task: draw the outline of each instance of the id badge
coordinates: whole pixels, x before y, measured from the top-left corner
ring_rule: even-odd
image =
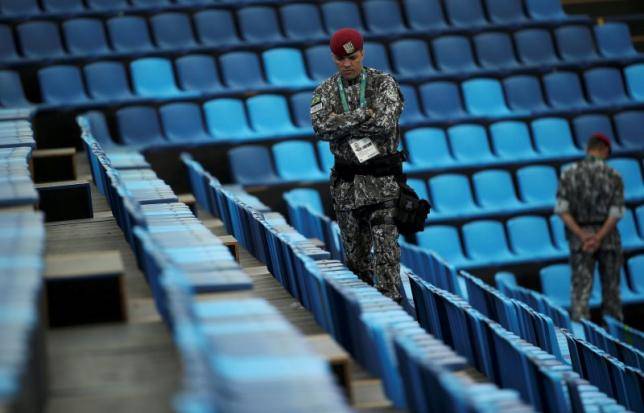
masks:
[[[360,139],[355,139],[349,142],[351,147],[359,162],[363,163],[368,160],[379,155],[380,154],[377,148],[373,142],[368,138],[364,138]]]

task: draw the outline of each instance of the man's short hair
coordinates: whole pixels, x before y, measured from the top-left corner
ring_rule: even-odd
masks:
[[[609,153],[611,152],[611,144],[610,140],[606,135],[599,133],[594,133],[590,138],[587,143],[587,150],[595,150],[608,149]]]

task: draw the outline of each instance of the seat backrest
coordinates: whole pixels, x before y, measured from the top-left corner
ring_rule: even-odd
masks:
[[[466,108],[470,114],[477,116],[496,116],[510,113],[506,103],[501,85],[498,80],[490,78],[478,78],[468,80],[463,82],[462,86]]]
[[[614,104],[618,104],[630,101],[626,95],[625,89],[620,69],[602,67],[592,69],[585,71],[583,75],[590,100],[594,103],[599,105]]]
[[[120,16],[109,19],[107,23],[109,35],[114,49],[121,52],[134,52],[147,51],[154,48],[145,19],[137,16]]]
[[[50,21],[29,21],[18,25],[17,30],[22,48],[22,52],[25,57],[36,58],[47,58],[63,56],[66,54],[62,44],[57,25]]]
[[[213,58],[209,55],[201,54],[190,54],[179,58],[175,60],[175,64],[180,85],[182,89],[189,91],[196,91],[204,93],[213,92],[222,90],[223,86],[219,78],[218,70]]]
[[[49,66],[38,71],[38,76],[43,99],[46,103],[55,104],[69,104],[86,102],[88,99],[84,89],[83,83],[79,69],[75,66],[67,65],[61,65],[59,66]]]
[[[327,45],[319,45],[310,47],[305,50],[306,62],[309,69],[309,73],[312,79],[316,81],[321,81],[325,80],[336,72],[337,70],[335,65],[330,57],[330,52]]]
[[[271,7],[259,6],[254,7],[243,7],[237,11],[238,20],[241,34],[246,41],[256,43],[262,43],[279,41],[283,39],[280,29],[275,9]]]
[[[5,60],[11,60],[19,58],[16,48],[16,43],[13,36],[12,31],[10,27],[4,24],[0,24],[0,59]]]
[[[571,25],[569,26],[563,26],[558,28],[554,31],[557,42],[559,52],[563,60],[571,62],[593,60],[598,58],[595,48],[593,38],[589,28],[585,26],[577,25]]]
[[[26,98],[24,92],[20,76],[16,71],[0,70],[0,105],[4,107],[24,107],[32,105]]]
[[[254,132],[250,129],[243,102],[238,99],[224,98],[226,99],[216,99],[209,101],[204,104],[204,111],[206,115],[206,121],[210,134],[216,138],[231,139],[231,138],[242,139],[246,139],[253,136]]]
[[[563,222],[561,218],[557,215],[551,215],[549,219],[551,229],[556,246],[560,249],[566,251],[568,250],[568,242],[566,238],[565,227]]]
[[[146,97],[158,97],[162,96],[167,97],[179,96],[182,92],[177,88],[171,63],[168,59],[151,57],[147,58],[136,59],[130,63],[130,67],[132,78],[134,88],[137,94]]]
[[[579,78],[576,73],[563,71],[548,74],[543,77],[546,93],[550,104],[557,108],[566,109],[583,107],[588,104],[584,96]]]
[[[432,177],[429,181],[429,193],[433,202],[433,206],[438,213],[454,215],[470,213],[478,209],[473,198],[469,182],[466,176],[454,174],[445,174]]]
[[[525,22],[527,18],[522,9],[522,2],[511,0],[485,0],[485,4],[491,21],[496,24],[513,24]]]
[[[518,65],[517,60],[514,54],[512,42],[510,37],[507,33],[501,32],[486,32],[474,36],[474,43],[479,64],[484,67],[493,69],[502,68],[510,68]]]
[[[485,262],[489,262],[498,259],[503,259],[511,256],[505,234],[503,226],[500,222],[487,220],[481,220],[468,223],[462,226],[464,244],[467,252],[471,258]]]
[[[131,145],[136,145],[157,144],[163,142],[163,137],[157,113],[153,107],[147,106],[130,106],[118,110],[116,113],[117,122],[121,141],[126,144]]]
[[[464,163],[473,164],[478,164],[489,161],[493,159],[490,148],[486,132],[484,126],[473,124],[462,124],[448,128],[448,133],[449,139],[453,153],[456,159]]]
[[[642,193],[642,189],[644,186],[640,164],[637,160],[628,158],[613,158],[608,160],[608,164],[618,172],[621,176],[623,181],[625,194],[628,198],[629,193]]]
[[[387,52],[384,45],[380,43],[376,42],[365,42],[364,47],[364,65],[370,67],[377,69],[386,73],[392,73],[392,71],[387,54]]]
[[[434,251],[448,262],[453,263],[465,260],[458,231],[455,227],[447,226],[432,225],[425,228],[423,231],[416,234],[418,245],[422,248]]]
[[[129,7],[129,3],[125,0],[86,0],[89,9],[93,11],[102,11],[123,10],[127,10]]]
[[[528,14],[532,19],[539,20],[561,20],[567,17],[562,8],[560,0],[526,0],[525,2]]]
[[[419,128],[410,130],[405,133],[405,141],[408,154],[410,161],[415,165],[428,168],[447,165],[455,162],[450,153],[445,132],[442,128],[430,128]]]
[[[106,53],[110,52],[103,24],[100,20],[91,18],[69,19],[62,24],[68,50],[73,54],[84,55],[90,55]]]
[[[640,205],[636,210],[635,213],[637,217],[637,221],[640,235],[643,239],[644,237],[644,205]]]
[[[310,109],[310,105],[312,98],[312,91],[303,91],[305,92],[300,92],[293,95],[290,98],[291,107],[295,124],[300,127],[307,128],[311,127]]]
[[[601,114],[590,114],[586,115],[582,115],[574,118],[573,123],[577,145],[581,148],[586,148],[586,145],[592,134],[599,132],[605,134],[615,145],[615,136],[611,122],[608,116]]]
[[[424,120],[425,118],[421,111],[416,90],[414,86],[406,84],[400,84],[400,91],[404,99],[404,107],[400,119],[400,124],[407,124],[415,122]]]
[[[280,8],[280,13],[285,33],[287,37],[296,40],[313,40],[325,38],[327,35],[324,30],[319,9],[315,4],[299,4],[286,4]]]
[[[159,112],[167,140],[181,142],[198,142],[196,141],[207,139],[208,135],[205,130],[204,123],[200,107],[197,103],[183,102],[177,102],[164,105],[160,107]]]
[[[596,25],[593,27],[598,48],[600,52],[604,57],[611,58],[629,57],[638,54],[634,47],[628,25],[621,22],[611,22],[600,25]]]
[[[557,175],[555,169],[550,166],[544,166],[539,165],[523,167],[516,172],[520,194],[522,200],[527,203],[538,203],[540,204],[547,203],[554,206],[557,188]]]
[[[642,139],[641,127],[644,125],[644,111],[625,111],[614,116],[617,133],[623,146],[630,149],[644,149],[644,139]]]
[[[544,156],[556,156],[569,155],[573,153],[581,154],[580,149],[575,146],[571,129],[567,120],[563,118],[542,118],[533,121],[531,125],[536,149]]]
[[[313,145],[311,142],[301,141],[285,141],[273,145],[272,149],[275,161],[276,170],[279,176],[285,179],[294,180],[298,180],[310,178],[318,178],[323,175],[322,171],[319,169]]]
[[[82,0],[43,0],[43,4],[44,8],[47,12],[56,13],[63,13],[82,12],[86,10],[83,4]]]
[[[423,40],[419,39],[403,39],[390,44],[390,49],[396,73],[402,76],[415,77],[427,76],[436,73],[432,63],[427,43]]]
[[[370,32],[376,34],[391,34],[402,33],[408,31],[403,22],[401,12],[397,1],[391,0],[372,0],[362,4],[367,26]]]
[[[322,168],[326,173],[330,173],[332,168],[334,164],[334,157],[330,150],[330,146],[329,142],[325,141],[318,141],[317,146],[320,161]]]
[[[196,45],[196,44],[190,20],[186,14],[177,12],[167,12],[152,16],[150,22],[157,46],[163,49],[182,48],[188,48]]]
[[[521,111],[529,113],[547,110],[547,107],[545,103],[543,93],[539,79],[533,76],[527,75],[519,75],[506,78],[502,81],[510,108],[516,111]]]
[[[39,6],[37,0],[2,0],[0,3],[0,14],[10,16],[14,16],[23,15],[23,16],[40,14],[42,11]]]
[[[540,251],[553,251],[554,247],[551,240],[548,225],[545,218],[536,216],[523,216],[509,219],[506,225],[508,230],[508,237],[513,251],[521,256],[532,257]]]
[[[543,293],[557,303],[566,303],[570,302],[571,278],[570,264],[556,264],[545,267],[540,270],[540,279]]]
[[[526,29],[515,32],[514,37],[520,59],[524,64],[531,65],[545,65],[558,63],[559,59],[556,53],[552,36],[548,30],[535,28],[536,29]]]
[[[524,122],[518,121],[502,121],[490,125],[490,133],[494,150],[497,156],[506,159],[512,159],[516,160],[521,159],[532,158],[536,156],[531,144],[530,134],[527,126]]]
[[[90,128],[92,135],[100,144],[104,148],[115,146],[115,142],[111,135],[105,118],[103,112],[99,111],[90,111],[85,114],[86,118],[88,119]]]
[[[264,95],[256,95],[246,100],[251,125],[256,132],[267,135],[280,135],[286,133],[291,133],[295,131],[292,121],[291,121],[287,102],[285,97],[281,95],[268,94]]]
[[[404,12],[410,27],[414,30],[423,31],[436,31],[445,28],[447,25],[441,3],[439,0],[404,0],[403,3]]]
[[[289,204],[296,205],[301,205],[306,206],[312,209],[312,210],[321,214],[324,214],[324,209],[322,205],[322,201],[319,193],[316,189],[304,188],[297,188],[284,193],[284,197]]]
[[[640,245],[641,243],[641,239],[638,234],[636,225],[633,213],[630,209],[625,209],[623,217],[617,222],[617,226],[623,246]]]
[[[202,44],[210,46],[235,45],[241,42],[236,31],[232,13],[231,10],[219,9],[217,10],[206,10],[196,13],[193,17],[197,34],[199,39]]]
[[[461,27],[484,26],[488,24],[484,14],[483,8],[480,0],[451,0],[444,3],[446,14],[453,26]]]
[[[474,187],[479,205],[484,208],[493,210],[498,209],[512,209],[517,207],[518,201],[512,178],[509,172],[502,170],[485,170],[474,174],[472,178],[473,179]]]
[[[268,148],[263,146],[249,145],[244,146],[239,146],[229,150],[228,155],[231,171],[235,182],[246,185],[256,184],[273,183],[280,181],[275,173]]]
[[[348,1],[335,1],[322,4],[321,7],[324,23],[328,33],[333,33],[342,28],[351,27],[361,32],[365,32],[362,22],[362,20],[358,6],[354,2]]]
[[[464,36],[449,35],[440,37],[432,41],[432,45],[437,68],[445,72],[461,72],[472,71],[477,69],[472,50],[469,40]]]
[[[406,183],[412,188],[421,199],[425,199],[425,200],[429,199],[429,195],[425,181],[421,179],[412,178],[408,178]]]
[[[627,88],[631,96],[639,101],[644,101],[644,64],[635,64],[629,66],[624,69],[624,73],[626,80]]]
[[[640,293],[644,292],[644,253],[636,256],[632,257],[628,260],[628,266],[631,284],[635,290]]]
[[[255,87],[261,87],[265,85],[258,57],[255,53],[251,52],[241,51],[227,53],[220,56],[221,70],[223,79],[227,86],[236,89],[251,89]]]
[[[85,65],[84,72],[89,94],[95,99],[100,100],[117,100],[130,98],[132,95],[125,70],[123,66],[120,62],[108,61],[102,61]]]
[[[462,117],[465,114],[458,87],[454,82],[444,81],[439,81],[435,82],[429,82],[420,86],[420,94],[425,114],[431,119],[436,120],[442,120]]]
[[[297,49],[293,48],[273,48],[262,53],[264,63],[264,67],[268,81],[275,86],[299,87],[312,85],[312,80],[308,77],[301,52]]]

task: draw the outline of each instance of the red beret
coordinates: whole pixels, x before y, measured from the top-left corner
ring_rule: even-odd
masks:
[[[363,39],[361,34],[356,30],[349,28],[344,28],[335,32],[331,38],[330,43],[330,48],[333,54],[339,57],[343,57],[351,54],[363,48]]]
[[[609,137],[604,134],[600,132],[596,132],[591,135],[592,138],[595,138],[601,141],[608,147],[609,151],[610,153],[612,149],[611,146],[611,142]]]

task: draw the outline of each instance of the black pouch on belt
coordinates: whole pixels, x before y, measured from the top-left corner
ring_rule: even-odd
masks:
[[[396,220],[396,224],[401,235],[412,235],[424,229],[426,219],[430,211],[431,207],[428,201],[420,198],[413,189],[403,180],[399,180],[400,194],[397,205]]]

